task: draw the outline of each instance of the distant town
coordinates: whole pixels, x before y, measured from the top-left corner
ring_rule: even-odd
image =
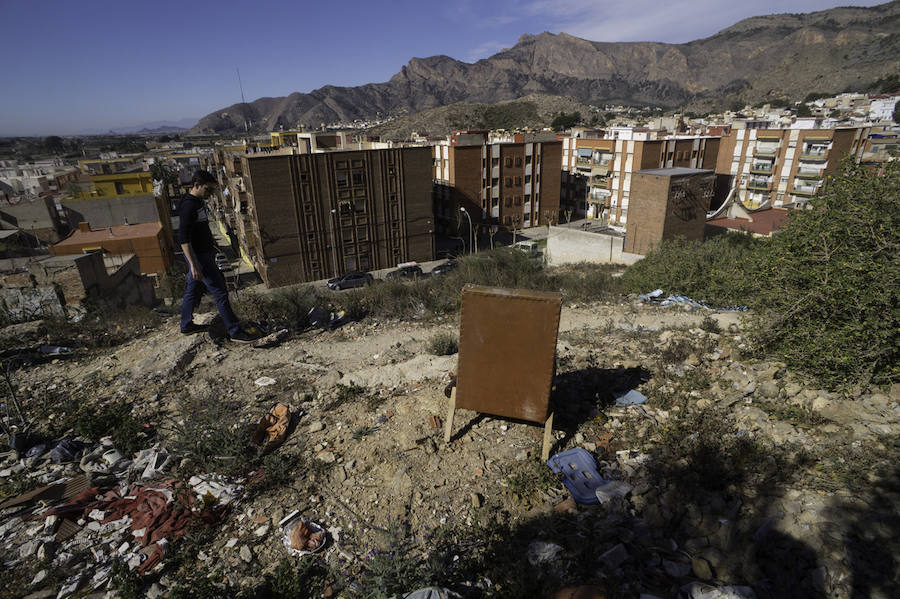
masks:
[[[213,173],[220,183],[209,210],[224,258],[219,261],[233,287],[261,284],[268,288],[330,280],[354,272],[384,275],[395,269],[428,264],[484,249],[526,241],[534,242],[550,264],[587,261],[631,264],[665,239],[702,240],[729,230],[769,237],[825,187],[844,159],[878,170],[900,152],[897,94],[846,93],[831,97],[811,97],[782,109],[768,104],[701,116],[615,106],[599,107],[593,115],[560,114],[547,129],[470,129],[409,135],[407,139],[385,139],[366,130],[385,121],[341,123],[230,138],[169,133],[132,136],[19,138],[0,140],[0,307],[14,321],[64,313],[98,298],[151,305],[171,273],[183,272],[173,218],[177,202],[199,168]]]

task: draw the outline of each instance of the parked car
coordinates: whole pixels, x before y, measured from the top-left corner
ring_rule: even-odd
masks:
[[[389,272],[386,274],[386,278],[391,280],[398,279],[414,279],[423,276],[423,270],[417,265],[404,265],[397,269]]]
[[[537,254],[541,252],[537,243],[533,241],[519,241],[514,244],[513,248],[519,251],[521,251],[527,254]]]
[[[341,290],[366,286],[373,282],[373,276],[369,273],[354,271],[346,273],[342,276],[328,280],[327,287],[333,290]]]
[[[431,275],[442,275],[447,274],[458,268],[459,264],[458,260],[450,260],[446,262],[436,266],[431,270]]]

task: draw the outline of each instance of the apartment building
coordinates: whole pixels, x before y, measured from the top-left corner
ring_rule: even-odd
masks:
[[[707,211],[714,192],[715,174],[712,169],[699,169],[679,167],[669,167],[642,170],[632,173],[631,192],[631,217],[627,224],[624,250],[629,253],[644,255],[661,241],[678,238],[703,241]]]
[[[574,138],[563,139],[563,168],[569,172],[587,177],[588,183],[586,191],[584,216],[625,224],[628,220],[628,212],[633,194],[631,189],[633,173],[643,170],[663,168],[685,168],[713,170],[716,165],[720,141],[718,137],[702,136],[653,138],[656,132],[648,130],[611,129],[611,137],[606,139]]]
[[[438,233],[455,234],[461,223],[461,209],[465,209],[475,226],[496,226],[508,229],[538,226],[558,222],[560,206],[561,141],[486,142],[480,134],[467,135],[461,139],[458,135],[433,147],[433,176],[435,183],[434,210]],[[478,142],[465,145],[466,140]]]
[[[431,260],[434,256],[434,219],[432,213],[431,155],[429,148],[420,148],[302,153],[289,148],[267,153],[223,153],[220,157],[224,188],[220,206],[227,222],[234,232],[243,259],[255,268],[268,288],[329,278],[354,270],[368,271],[393,267],[402,262]]]
[[[736,129],[723,137],[715,172],[726,177],[729,196],[736,195],[735,199],[751,210],[768,206],[779,207],[801,206],[819,191],[829,175],[837,171],[841,159],[848,154],[859,160],[866,149],[870,133],[869,127],[834,129]]]

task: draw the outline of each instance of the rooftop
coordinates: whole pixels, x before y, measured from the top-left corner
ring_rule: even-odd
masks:
[[[746,231],[758,235],[768,236],[785,226],[791,215],[791,211],[779,208],[770,208],[748,213],[751,219],[737,218],[718,218],[706,221],[708,225],[738,231]]]
[[[76,230],[72,235],[56,244],[58,246],[79,245],[97,243],[111,239],[122,239],[154,237],[161,231],[162,225],[158,222],[149,222],[126,225],[120,225],[95,229],[88,231]]]

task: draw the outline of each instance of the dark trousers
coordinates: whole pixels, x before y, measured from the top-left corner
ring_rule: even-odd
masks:
[[[218,311],[222,318],[229,335],[233,335],[240,330],[239,321],[232,309],[229,301],[225,278],[215,263],[215,253],[197,253],[196,257],[202,274],[201,280],[195,280],[188,268],[187,282],[181,310],[181,328],[183,332],[192,320],[194,311],[198,304],[205,290],[209,290],[217,305]]]

